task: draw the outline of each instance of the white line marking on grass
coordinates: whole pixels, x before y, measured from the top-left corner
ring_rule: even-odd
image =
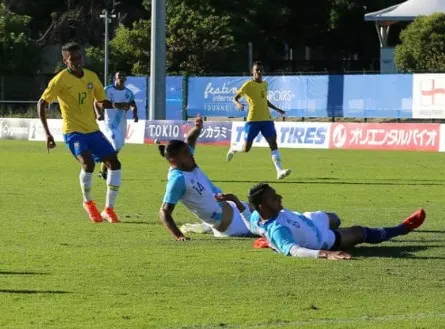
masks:
[[[353,318],[323,319],[304,320],[300,321],[278,322],[280,321],[275,322],[244,325],[232,325],[223,323],[210,325],[194,325],[181,327],[181,329],[234,329],[243,327],[246,328],[267,328],[289,326],[311,326],[327,324],[332,324],[332,325],[344,323],[355,323],[369,321],[388,321],[411,320],[445,318],[445,313],[421,313],[417,314],[388,315],[384,316],[365,316]]]

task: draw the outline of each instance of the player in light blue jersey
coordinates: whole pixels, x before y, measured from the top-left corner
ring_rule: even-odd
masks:
[[[197,140],[203,125],[202,117],[198,117],[195,121],[195,127],[190,130],[185,142],[178,140],[172,140],[166,145],[159,145],[160,154],[167,159],[170,165],[166,190],[162,205],[160,211],[160,216],[161,220],[177,241],[183,241],[188,240],[177,226],[172,216],[175,206],[179,201],[203,222],[211,227],[215,236],[247,236],[251,234],[241,217],[236,204],[229,201],[218,201],[215,199],[220,192],[221,194],[221,189],[215,186],[195,162],[194,155]],[[246,202],[243,206],[248,206]]]
[[[407,234],[421,225],[426,217],[425,211],[420,209],[413,213],[397,226],[381,228],[371,228],[359,226],[344,228],[338,228],[340,221],[337,215],[333,213],[327,213],[320,211],[302,214],[283,208],[281,195],[277,194],[275,190],[266,183],[261,183],[251,188],[249,192],[249,203],[255,211],[251,214],[249,209],[236,202],[236,197],[232,195],[220,195],[221,200],[233,200],[241,212],[241,216],[251,231],[266,238],[270,247],[279,253],[290,256],[312,258],[325,258],[333,260],[350,259],[351,255],[341,250],[350,248],[358,244],[365,243],[377,244],[401,235]]]
[[[126,75],[124,71],[120,70],[115,72],[113,80],[114,80],[114,84],[105,87],[106,94],[109,100],[115,104],[116,108],[106,108],[104,111],[104,121],[105,125],[103,133],[110,142],[117,153],[124,147],[127,131],[127,111],[122,111],[122,109],[132,109],[134,122],[138,122],[138,118],[137,107],[135,101],[135,97],[132,91],[125,87]],[[102,162],[100,173],[99,171],[99,176],[105,180],[107,179],[107,168]],[[95,112],[98,112],[97,107]]]

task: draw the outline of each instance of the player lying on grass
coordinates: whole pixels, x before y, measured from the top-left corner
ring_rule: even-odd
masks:
[[[215,236],[247,236],[252,234],[241,217],[240,213],[235,203],[230,201],[217,201],[214,196],[221,193],[221,189],[215,186],[195,162],[194,155],[197,140],[203,125],[203,121],[201,117],[195,119],[195,127],[191,129],[186,138],[186,142],[178,140],[172,140],[166,145],[159,145],[159,149],[162,156],[166,158],[170,165],[166,190],[162,205],[160,211],[160,218],[164,225],[178,241],[183,241],[188,240],[177,226],[172,216],[176,204],[180,201],[194,214],[203,222],[211,226]],[[243,206],[248,207],[246,202]]]
[[[359,226],[354,226],[346,228],[337,228],[333,225],[336,215],[334,214],[329,215],[325,212],[303,213],[294,212],[282,207],[282,197],[272,187],[265,183],[260,183],[251,188],[249,192],[249,203],[255,211],[253,213],[233,195],[229,194],[219,196],[219,200],[231,201],[235,203],[240,211],[243,219],[252,231],[266,238],[269,246],[277,252],[289,256],[311,258],[325,258],[333,260],[351,259],[351,255],[343,251],[358,244],[365,243],[375,244],[383,242],[398,236],[407,234],[422,225],[426,216],[425,211],[420,209],[413,213],[397,226],[380,228],[371,228]],[[337,227],[340,222],[338,218]]]

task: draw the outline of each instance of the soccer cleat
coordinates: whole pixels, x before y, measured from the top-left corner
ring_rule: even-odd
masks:
[[[101,213],[102,218],[110,223],[118,223],[120,222],[113,208],[107,207]]]
[[[84,201],[83,203],[83,207],[88,214],[89,218],[90,218],[91,222],[95,223],[99,223],[103,221],[102,217],[97,208],[94,201]]]
[[[421,208],[414,212],[401,223],[408,231],[409,232],[417,228],[422,225],[425,219],[426,215],[425,211]]]
[[[289,174],[290,176],[291,170],[289,169],[283,169],[277,172],[277,179],[281,180],[282,179],[288,176]]]
[[[253,248],[258,249],[265,248],[269,248],[269,245],[268,240],[264,237],[260,237],[262,238],[257,238],[255,241],[254,239]]]
[[[103,179],[104,180],[108,179],[107,178],[107,171],[99,171],[98,176],[98,177]]]
[[[229,163],[232,160],[234,155],[235,151],[232,150],[232,148],[230,148],[226,155],[226,159]]]

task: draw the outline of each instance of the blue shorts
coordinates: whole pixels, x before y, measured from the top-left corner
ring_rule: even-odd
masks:
[[[68,147],[73,155],[77,158],[79,154],[85,151],[89,151],[93,155],[93,159],[98,163],[106,157],[116,153],[116,152],[111,144],[103,134],[100,130],[92,133],[78,133],[76,132],[64,134],[64,139],[65,143]]]
[[[244,129],[245,135],[245,141],[248,142],[253,142],[253,141],[260,132],[267,139],[271,137],[276,136],[276,132],[275,128],[274,123],[273,121],[253,121],[251,122],[246,122],[245,125]]]

